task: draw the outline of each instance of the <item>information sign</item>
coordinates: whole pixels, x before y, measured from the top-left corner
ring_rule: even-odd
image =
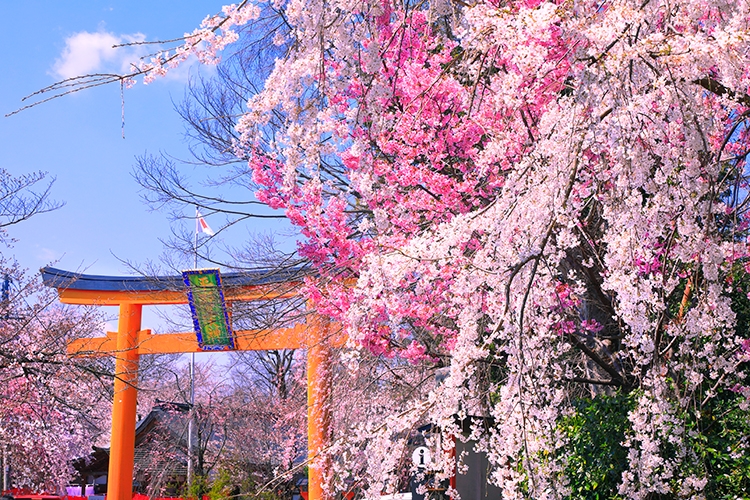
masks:
[[[429,449],[425,446],[421,446],[416,448],[413,452],[412,456],[412,460],[414,465],[419,468],[426,468],[430,465],[431,461],[431,454]]]

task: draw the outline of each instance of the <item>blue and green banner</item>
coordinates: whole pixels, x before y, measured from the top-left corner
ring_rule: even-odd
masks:
[[[234,350],[234,341],[222,287],[219,269],[183,270],[183,277],[187,290],[187,295],[199,348],[206,351],[227,350]]]

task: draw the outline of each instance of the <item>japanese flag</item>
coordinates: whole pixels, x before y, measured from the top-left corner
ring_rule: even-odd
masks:
[[[212,236],[215,234],[214,232],[207,223],[204,218],[196,208],[196,233],[204,233],[210,235],[208,236]]]

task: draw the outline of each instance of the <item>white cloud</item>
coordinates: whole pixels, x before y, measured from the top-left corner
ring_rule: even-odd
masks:
[[[53,264],[60,260],[64,255],[53,249],[52,249],[38,245],[35,245],[35,256],[38,261],[39,262],[46,266],[47,265]]]
[[[52,69],[53,75],[60,79],[65,79],[95,73],[124,73],[132,70],[131,64],[136,63],[145,52],[145,48],[141,46],[112,47],[123,43],[143,41],[146,37],[140,33],[132,35],[117,35],[103,31],[93,33],[84,31],[73,34],[64,41],[66,45],[60,57],[56,61]]]

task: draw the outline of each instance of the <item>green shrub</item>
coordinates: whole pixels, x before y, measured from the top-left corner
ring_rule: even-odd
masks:
[[[618,499],[617,489],[627,464],[627,450],[621,444],[629,427],[628,414],[633,407],[634,395],[600,396],[578,400],[575,404],[575,413],[563,420],[562,428],[568,439],[568,444],[563,451],[569,456],[565,470],[572,490],[570,499]]]

